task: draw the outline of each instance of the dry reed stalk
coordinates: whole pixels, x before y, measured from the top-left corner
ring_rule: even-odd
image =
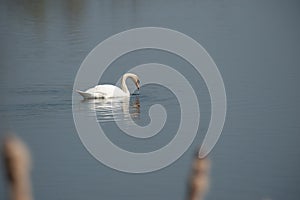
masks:
[[[10,200],[32,200],[30,177],[31,161],[30,154],[27,147],[20,139],[13,135],[9,135],[4,139],[3,148],[4,166],[5,164],[6,173],[9,185],[10,195]]]
[[[201,158],[196,157],[194,160],[192,165],[192,169],[190,177],[188,187],[189,185],[188,192],[188,200],[203,200],[209,188],[210,176],[210,166],[211,164],[209,159],[207,158]]]

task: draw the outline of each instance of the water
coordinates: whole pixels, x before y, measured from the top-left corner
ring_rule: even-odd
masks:
[[[185,61],[169,53],[152,50],[146,50],[127,55],[115,61],[99,82],[115,83],[125,71],[139,64],[153,62],[167,64],[179,70],[194,83],[199,83],[194,87],[201,92],[200,99],[201,117],[200,130],[196,139],[190,148],[177,162],[162,170],[152,173],[135,175],[119,172],[106,167],[93,158],[85,149],[80,141],[75,129],[71,111],[72,103],[71,99],[73,83],[77,70],[85,57],[97,44],[113,34],[135,27],[150,26],[160,26],[177,30],[190,36],[202,44],[210,54],[218,66],[224,80],[228,101],[228,109],[226,123],[221,137],[210,156],[213,162],[211,190],[206,199],[278,199],[295,200],[299,198],[300,175],[298,171],[300,165],[299,134],[299,81],[298,77],[299,45],[299,3],[295,1],[205,1],[117,1],[113,0],[101,1],[85,1],[69,0],[61,2],[53,1],[22,1],[14,0],[0,3],[0,28],[1,53],[0,82],[1,94],[0,105],[1,135],[5,129],[13,129],[30,147],[34,160],[34,168],[32,174],[34,193],[36,199],[140,199],[183,199],[192,156],[201,143],[210,118],[209,97],[203,80],[199,78]],[[165,131],[150,140],[141,141],[113,131],[108,137],[122,148],[142,152],[159,148],[171,140],[178,124],[178,103],[166,89],[153,85],[141,89],[140,93],[131,97],[126,116],[123,111],[124,102],[115,102],[110,110],[103,102],[86,102],[76,101],[83,109],[96,110],[99,123],[108,129],[114,129],[112,120],[111,109],[116,112],[120,120],[127,120],[130,114],[139,125],[147,125],[149,121],[148,111],[150,106],[156,103],[164,105],[169,115]],[[2,175],[0,183],[1,198],[6,196],[4,180]]]

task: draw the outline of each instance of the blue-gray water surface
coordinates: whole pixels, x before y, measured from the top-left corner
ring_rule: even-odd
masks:
[[[0,125],[1,137],[6,130],[13,130],[27,143],[31,150],[34,164],[32,175],[33,192],[36,199],[50,200],[55,199],[109,199],[138,200],[168,199],[179,200],[185,197],[187,179],[194,154],[202,141],[210,119],[210,99],[205,84],[186,61],[170,53],[154,50],[141,50],[121,57],[113,63],[101,79],[99,83],[114,83],[132,66],[153,62],[166,64],[180,71],[195,85],[195,89],[200,93],[201,122],[197,137],[186,153],[173,164],[161,170],[145,174],[130,174],[116,171],[105,166],[91,156],[81,142],[76,131],[72,115],[72,94],[74,79],[82,61],[97,44],[112,35],[131,28],[150,26],[165,27],[185,33],[203,45],[216,63],[222,75],[226,89],[228,105],[226,122],[220,139],[210,155],[212,161],[211,186],[207,199],[254,200],[270,199],[275,200],[298,200],[300,195],[300,147],[300,122],[299,66],[300,4],[296,1],[268,1],[176,0],[156,1],[138,0],[111,0],[91,1],[69,0],[63,1],[5,0],[0,3],[0,40],[1,44],[0,75]],[[153,84],[143,87],[125,103],[126,111],[124,115],[124,102],[109,103],[96,101],[75,101],[84,108],[97,113],[97,119],[104,128],[112,132],[107,136],[117,145],[130,151],[147,152],[160,148],[172,139],[174,131],[178,128],[180,110],[177,100],[168,89]],[[125,120],[129,116],[139,125],[147,125],[150,120],[148,115],[149,107],[155,103],[165,106],[169,116],[163,133],[143,141],[117,133],[111,112],[115,111],[119,120]],[[8,193],[3,173],[0,173],[0,198],[5,199]]]

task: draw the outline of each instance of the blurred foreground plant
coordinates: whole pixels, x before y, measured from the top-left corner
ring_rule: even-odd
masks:
[[[13,135],[8,135],[4,140],[3,145],[3,149],[4,165],[9,186],[10,198],[12,200],[32,200],[30,178],[31,160],[29,151],[27,147],[20,139]]]

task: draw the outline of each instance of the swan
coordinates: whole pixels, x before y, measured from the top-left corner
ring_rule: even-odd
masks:
[[[107,84],[99,85],[96,86],[85,91],[76,90],[76,92],[80,94],[84,99],[94,99],[101,98],[103,99],[121,97],[129,97],[130,95],[130,93],[127,87],[126,82],[127,78],[131,78],[132,80],[135,84],[138,90],[139,90],[140,86],[140,81],[138,76],[132,73],[126,73],[122,76],[121,83],[121,90],[119,87],[112,85]]]

